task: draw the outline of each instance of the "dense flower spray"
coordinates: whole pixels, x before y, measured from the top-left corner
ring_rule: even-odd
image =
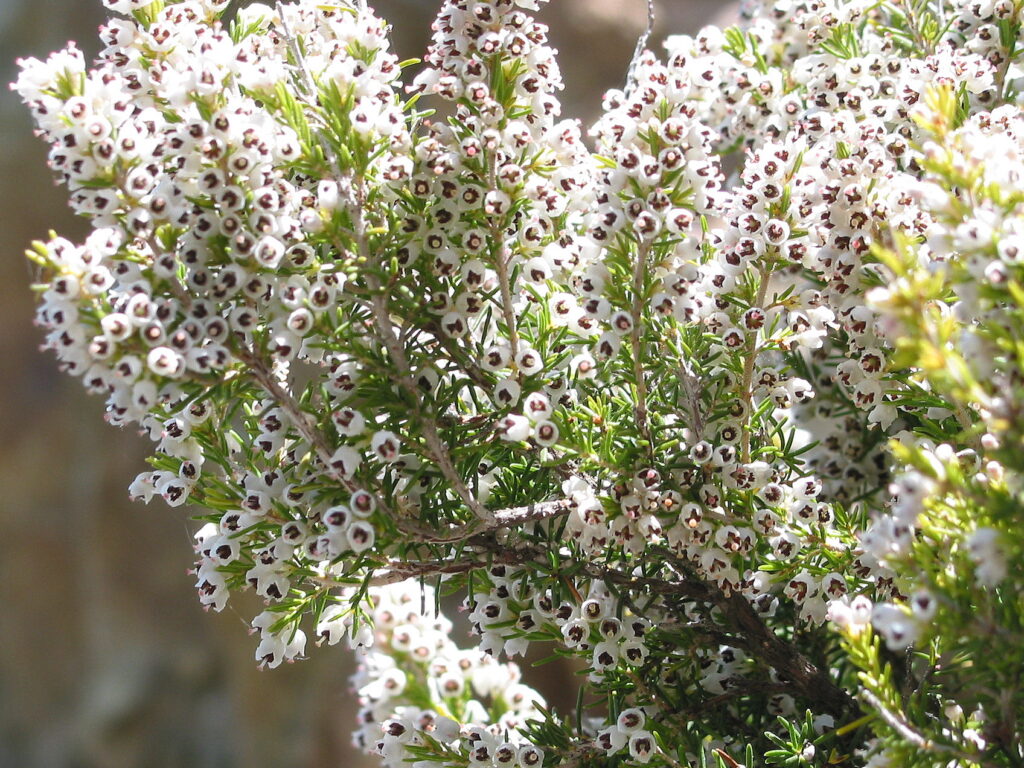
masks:
[[[28,254],[40,266],[38,322],[62,368],[106,399],[109,422],[139,427],[157,447],[130,494],[194,510],[199,601],[221,611],[234,591],[253,588],[267,606],[252,622],[262,667],[302,658],[309,643],[346,644],[359,653],[357,744],[392,766],[720,765],[1016,766],[1024,762],[1021,479],[1024,468],[1024,132],[1020,2],[872,3],[810,0],[745,3],[739,27],[668,38],[665,57],[643,50],[589,132],[559,114],[560,73],[534,0],[446,0],[423,62],[399,62],[389,49],[387,25],[360,2],[251,4],[230,16],[225,0],[104,0],[117,15],[99,31],[105,47],[90,69],[73,44],[45,61],[24,60],[15,85],[50,147],[49,164],[94,230],[80,245],[53,235]],[[511,660],[537,644],[584,666],[578,712],[550,710]],[[473,639],[462,648],[442,608],[459,594]]]

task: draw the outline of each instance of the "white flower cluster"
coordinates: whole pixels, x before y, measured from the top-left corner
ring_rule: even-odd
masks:
[[[190,395],[186,382],[222,378],[258,342],[268,346],[267,378],[283,377],[292,361],[324,364],[324,342],[316,319],[332,309],[340,278],[310,242],[339,204],[338,183],[293,173],[310,139],[266,111],[278,85],[289,76],[287,27],[310,52],[303,63],[321,84],[345,92],[353,135],[386,144],[366,169],[394,182],[407,177],[410,140],[394,90],[398,61],[386,51],[385,26],[371,15],[285,5],[275,33],[265,34],[274,14],[251,6],[234,27],[249,34],[238,40],[213,20],[224,4],[187,2],[168,6],[148,25],[115,18],[100,33],[108,46],[89,75],[74,47],[43,62],[26,61],[16,87],[30,105],[45,138],[53,144],[49,164],[74,190],[73,209],[91,218],[96,230],[81,247],[58,238],[45,244],[45,257],[59,273],[43,296],[38,317],[64,368],[108,398],[108,419],[115,424],[139,422],[174,466],[139,476],[131,494],[147,501],[156,494],[175,507],[186,502],[202,479],[209,442],[200,434],[223,423],[214,403]],[[247,543],[241,534],[268,520],[281,522],[271,537],[260,536],[260,553],[244,577],[264,597],[277,600],[288,594],[287,561],[305,548],[310,562],[372,547],[375,529],[366,520],[375,507],[374,495],[352,493],[347,509],[325,508],[323,535],[311,537],[306,521],[276,518],[272,507],[281,502],[293,509],[306,499],[299,487],[310,473],[284,457],[294,444],[287,436],[288,416],[269,401],[252,409],[258,426],[247,447],[234,435],[221,433],[219,447],[234,456],[251,449],[266,457],[273,471],[247,473],[238,483],[239,503],[217,521],[218,536],[201,535],[198,587],[204,604],[222,608],[227,598],[226,578],[217,569],[244,556]],[[351,477],[362,458],[356,450],[340,445],[332,455],[332,468],[343,478]],[[340,436],[360,436],[366,423],[358,413],[339,410],[334,414]],[[334,397],[344,400],[343,363],[328,361],[336,369]],[[384,451],[388,433],[373,434],[373,450]]]
[[[1020,260],[1019,243],[1024,224],[1019,212],[1008,213],[1002,200],[985,197],[965,209],[936,169],[912,188],[914,198],[929,215],[926,244],[920,256],[929,272],[942,274],[957,286],[953,301],[931,300],[929,309],[959,321],[957,345],[964,356],[964,364],[982,384],[972,389],[972,403],[985,429],[975,444],[964,447],[905,435],[904,441],[914,440],[922,454],[923,466],[901,474],[889,488],[892,497],[887,514],[878,517],[862,536],[862,544],[877,560],[896,562],[911,555],[916,538],[933,538],[936,534],[922,530],[930,522],[926,502],[939,505],[951,502],[952,490],[965,480],[981,492],[996,493],[1008,479],[999,452],[1002,445],[1005,419],[1013,390],[1012,369],[1000,368],[998,346],[980,333],[988,324],[1008,324],[1010,307],[992,298],[991,289],[1007,285]],[[1006,105],[971,117],[958,129],[921,145],[922,162],[976,177],[978,186],[994,191],[1019,187],[1024,133],[1024,118],[1018,108]],[[980,588],[996,588],[1009,573],[1007,542],[999,529],[973,521],[956,544],[968,556],[963,564]],[[876,605],[874,623],[892,648],[904,648],[916,641],[934,617],[938,605],[926,586],[919,588],[905,606]],[[865,298],[895,332],[905,332],[899,296],[912,288],[904,277],[891,286],[873,288]],[[948,118],[934,102],[917,108],[921,124],[939,126]],[[951,415],[947,409],[932,408],[928,416],[938,418]],[[927,387],[927,379],[921,378],[917,385]]]
[[[600,731],[597,738],[598,745],[611,755],[628,750],[629,757],[640,763],[647,763],[658,749],[653,735],[644,728],[646,716],[643,710],[638,708],[629,708],[620,713],[612,725]]]
[[[652,623],[648,618],[640,616],[616,616],[618,606],[607,586],[599,580],[591,581],[587,597],[578,603],[567,599],[556,604],[551,589],[531,594],[524,588],[526,572],[500,565],[490,568],[490,588],[476,593],[469,618],[475,633],[480,636],[479,648],[496,656],[502,651],[508,656],[525,655],[530,643],[530,637],[556,640],[579,653],[588,653],[593,679],[600,679],[602,672],[616,667],[621,663],[633,667],[642,666],[649,653],[642,639]]]
[[[354,733],[354,745],[378,753],[386,766],[429,765],[431,749],[436,757],[444,754],[443,748],[460,748],[468,755],[468,765],[516,768],[539,768],[544,762],[544,751],[525,741],[519,730],[526,721],[539,718],[544,701],[536,691],[520,682],[520,671],[514,663],[500,663],[481,649],[467,651],[459,649],[451,639],[452,623],[436,611],[434,589],[410,581],[369,591],[374,608],[368,624],[359,625],[360,666],[352,681],[359,696],[361,728]],[[352,615],[325,616],[317,630],[332,645],[345,635],[353,642]]]

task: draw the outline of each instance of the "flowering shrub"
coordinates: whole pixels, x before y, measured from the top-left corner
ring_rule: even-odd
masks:
[[[400,62],[388,51],[387,26],[364,6],[343,1],[246,6],[228,21],[225,0],[104,0],[119,15],[100,30],[105,47],[91,70],[73,44],[45,61],[27,60],[15,85],[51,148],[48,162],[94,230],[82,245],[54,236],[28,254],[39,266],[39,322],[63,369],[106,398],[109,422],[138,425],[157,446],[130,494],[195,510],[199,601],[220,611],[235,590],[253,589],[267,604],[255,619],[257,663],[270,668],[305,655],[308,639],[358,649],[360,718],[354,741],[392,766],[719,765],[1019,766],[1023,764],[1022,481],[1024,455],[1024,135],[1021,3],[805,0],[748,3],[740,27],[669,38],[665,57],[639,52],[624,91],[610,91],[588,142],[577,122],[559,117],[560,75],[534,0],[447,0],[423,62]],[[584,665],[577,711],[552,711],[510,660],[535,645]],[[442,610],[452,594],[463,597],[474,645],[461,649]]]

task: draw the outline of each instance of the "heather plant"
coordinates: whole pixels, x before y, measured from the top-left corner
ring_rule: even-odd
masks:
[[[602,117],[588,130],[560,115],[558,67],[532,0],[445,0],[423,61],[400,62],[389,50],[387,25],[362,3],[305,1],[229,9],[227,0],[103,0],[117,15],[99,31],[105,47],[90,69],[73,44],[45,61],[25,60],[15,86],[51,148],[48,163],[93,231],[80,245],[54,235],[28,253],[38,267],[39,323],[61,367],[106,400],[106,420],[147,433],[156,449],[129,493],[187,508],[197,522],[195,580],[201,604],[220,611],[235,591],[254,589],[266,606],[254,619],[256,663],[270,668],[305,656],[308,644],[346,644],[358,654],[356,744],[392,766],[480,768],[484,766],[1024,766],[1024,617],[1022,613],[1024,426],[1024,134],[1021,2],[804,0],[744,3],[739,26],[668,38],[662,57],[639,46],[623,89],[605,94]],[[550,709],[513,660],[535,645],[582,668],[575,710]],[[461,598],[472,634],[460,644],[443,609]]]

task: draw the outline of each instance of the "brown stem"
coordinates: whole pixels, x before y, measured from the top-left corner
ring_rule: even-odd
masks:
[[[757,341],[758,330],[753,330],[748,332],[746,343],[745,359],[740,394],[744,403],[748,422],[742,433],[741,462],[750,463],[751,441],[751,426],[749,421],[752,411],[753,396],[752,387],[754,370],[758,354]],[[752,306],[760,309],[764,305],[771,276],[771,272],[767,266],[762,265],[759,270],[760,281],[757,294]]]
[[[370,584],[383,585],[395,583],[411,578],[439,575],[449,575],[467,573],[478,568],[488,567],[493,564],[504,564],[513,565],[522,563],[515,552],[511,551],[506,553],[498,553],[493,555],[485,562],[469,559],[425,561],[396,561],[390,564],[387,570],[375,575]]]
[[[725,624],[734,644],[774,669],[788,690],[817,705],[821,710],[839,716],[858,710],[856,702],[847,692],[836,685],[825,671],[819,669],[791,644],[780,638],[767,626],[745,597],[737,593],[725,594],[720,588],[697,575],[689,565],[668,553],[677,566],[681,580],[675,581],[640,576],[593,564],[584,565],[579,572],[614,585],[623,591],[656,594],[707,603],[717,608],[721,615],[720,624]],[[525,564],[545,554],[539,547],[531,546],[513,551],[495,541],[482,538],[473,542],[487,549],[512,557],[514,562]]]
[[[682,578],[682,584],[688,585],[685,592],[692,593],[696,583],[707,595],[696,599],[712,604],[721,613],[722,622],[735,637],[736,645],[776,670],[782,680],[795,692],[807,700],[815,702],[823,710],[835,715],[856,711],[858,705],[849,694],[834,683],[827,672],[817,667],[791,644],[775,634],[744,596],[736,592],[727,593],[698,575],[690,564],[664,549],[658,548],[659,553],[665,555],[667,560]]]
[[[278,404],[303,438],[308,442],[325,469],[325,473],[333,480],[344,486],[351,491],[357,490],[356,485],[341,475],[332,467],[331,462],[333,452],[324,437],[311,422],[309,415],[304,412],[292,394],[278,381],[265,361],[248,349],[238,349],[233,354],[246,366],[247,371],[255,380]]]
[[[681,581],[667,581],[663,579],[639,576],[603,566],[586,564],[581,568],[581,572],[593,579],[610,583],[623,590],[634,592],[647,592],[668,597],[682,598],[704,602],[712,600],[712,593],[706,584],[700,581],[689,580]]]
[[[415,414],[418,419],[428,451],[442,474],[475,517],[489,524],[493,522],[493,515],[476,499],[455,467],[447,446],[440,437],[436,421],[424,411],[404,348],[394,331],[388,311],[386,297],[381,291],[379,280],[371,273],[367,273],[367,282],[375,293],[371,301],[372,311],[378,331],[400,375],[400,384],[413,401]]]
[[[648,452],[653,456],[654,446],[648,418],[648,393],[644,375],[641,334],[641,326],[644,295],[644,285],[650,248],[650,243],[645,241],[638,245],[636,263],[634,267],[631,312],[632,325],[630,338],[636,393],[636,400],[634,414],[640,433],[648,445]]]
[[[402,318],[432,335],[434,340],[447,354],[448,359],[462,370],[471,381],[482,389],[489,391],[492,387],[493,383],[486,373],[470,359],[466,348],[461,346],[445,334],[436,319],[426,317],[422,315],[409,318]]]
[[[374,269],[367,237],[364,210],[367,201],[361,178],[350,186],[349,212],[352,220],[352,230],[361,263],[368,267],[364,275],[371,294],[371,310],[378,333],[398,371],[400,385],[412,399],[415,414],[419,421],[425,443],[433,461],[460,498],[477,518],[489,524],[494,520],[492,514],[476,499],[455,467],[447,446],[441,438],[436,420],[422,408],[419,390],[416,385],[404,346],[396,334],[391,320],[387,295]]]
[[[954,746],[935,742],[913,728],[902,713],[893,712],[874,694],[866,688],[860,691],[858,695],[870,707],[875,710],[880,718],[902,738],[921,751],[937,754],[953,755],[959,760],[972,764],[983,766],[989,766],[994,764],[984,760],[982,755],[969,753]]]
[[[492,217],[489,228],[492,242],[495,249],[493,259],[500,287],[502,315],[508,330],[511,354],[514,362],[518,360],[519,346],[519,339],[516,319],[512,304],[511,281],[509,271],[510,255],[508,251],[502,226],[497,219]],[[488,173],[488,181],[491,190],[497,191],[497,177],[496,158],[492,156]]]
[[[702,439],[705,426],[700,395],[696,388],[696,380],[687,361],[680,356],[680,361],[677,375],[691,419],[691,426],[697,440]]]
[[[733,592],[728,594],[696,573],[690,564],[662,547],[650,550],[665,557],[680,578],[676,580],[640,576],[597,564],[584,564],[577,572],[616,586],[621,592],[644,593],[695,601],[715,607],[720,615],[713,617],[713,621],[729,633],[731,643],[775,670],[786,689],[815,704],[820,710],[840,717],[858,710],[857,702],[833,681],[827,672],[818,668],[792,645],[775,634],[743,595]],[[546,552],[534,544],[514,550],[490,537],[476,537],[471,542],[486,550],[516,558],[515,563],[524,564],[546,557]]]
[[[857,704],[848,693],[834,683],[827,671],[818,668],[792,645],[778,637],[764,622],[747,599],[739,593],[733,593],[727,597],[719,590],[715,603],[726,619],[745,640],[743,647],[762,661],[775,669],[781,678],[805,699],[815,702],[824,710],[835,715],[856,711]]]
[[[491,531],[558,516],[567,513],[571,508],[571,503],[565,499],[555,501],[541,502],[492,512],[493,520],[489,522],[475,521],[457,526],[440,533],[432,530],[418,529],[414,531],[426,543],[453,543],[471,538]]]

